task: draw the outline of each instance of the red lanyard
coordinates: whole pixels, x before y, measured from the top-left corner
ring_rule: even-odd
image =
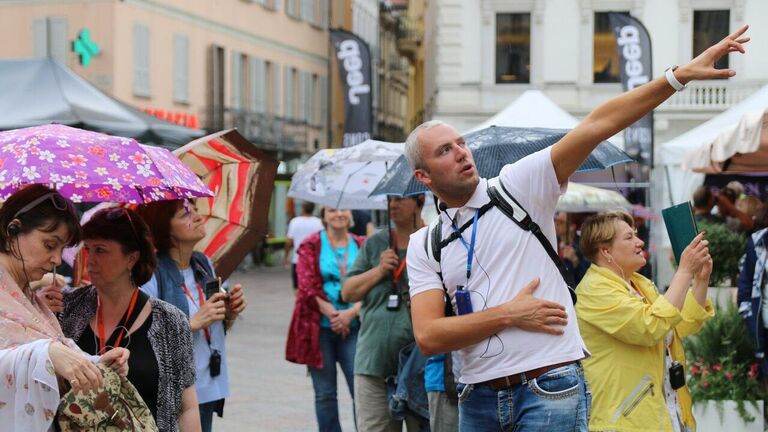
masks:
[[[201,285],[198,281],[197,287],[199,298],[199,302],[201,308],[205,304],[204,296]],[[194,303],[194,300],[192,296],[185,283],[182,281],[182,286],[188,298]],[[207,341],[209,345],[211,340],[209,330],[207,327],[204,327],[203,330]]]
[[[104,333],[105,333],[102,310],[100,304],[100,300],[97,294],[97,327],[99,335],[99,355],[103,355],[106,351],[106,341]],[[121,343],[123,336],[128,330],[125,326],[132,314],[138,298],[139,289],[137,288],[134,293],[129,304],[128,310],[123,321],[120,331],[113,347],[119,347]]]
[[[397,282],[406,266],[406,256],[401,261],[398,267],[393,274],[393,282]],[[397,253],[398,248],[398,244],[396,234],[394,231],[391,231],[390,234],[394,251]]]
[[[335,258],[340,271],[342,281],[345,277],[347,264],[349,245],[349,241],[346,248],[344,252],[343,262],[339,260],[337,250],[333,243],[329,235],[328,239]]]

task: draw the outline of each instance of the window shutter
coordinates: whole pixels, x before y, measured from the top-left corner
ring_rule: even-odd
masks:
[[[67,56],[69,44],[67,19],[63,17],[51,17],[49,20],[49,38],[48,43],[49,53],[52,58],[66,65],[67,63]]]
[[[183,35],[177,34],[174,37],[174,101],[184,103],[188,102],[188,63],[189,41],[187,37]]]
[[[284,68],[285,75],[284,84],[284,115],[286,119],[293,119],[293,89],[292,70],[294,69],[286,65]]]
[[[48,48],[47,25],[47,18],[38,18],[33,20],[32,24],[33,42],[33,56],[37,58],[48,57]]]
[[[272,108],[272,112],[276,117],[281,115],[280,109],[281,111],[281,69],[279,64],[275,62],[272,62],[272,101],[273,105]]]
[[[319,109],[320,113],[319,126],[324,129],[328,123],[328,80],[326,76],[321,76],[319,79],[319,88],[320,93],[319,97],[320,101],[320,105]]]
[[[242,99],[242,58],[240,53],[236,51],[232,51],[231,56],[231,108],[238,110],[243,108]]]
[[[149,29],[145,26],[140,24],[134,24],[134,95],[147,97],[151,96],[150,77]]]
[[[289,16],[296,17],[296,1],[298,0],[286,0],[286,12]]]

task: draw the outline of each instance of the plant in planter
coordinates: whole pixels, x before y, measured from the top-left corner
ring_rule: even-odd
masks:
[[[696,335],[685,339],[684,343],[688,360],[689,371],[687,381],[694,404],[712,400],[717,402],[717,406],[722,417],[723,401],[730,400],[735,402],[738,413],[745,422],[751,422],[756,419],[748,413],[745,404],[750,403],[757,411],[758,407],[757,401],[765,399],[767,395],[764,387],[758,376],[759,365],[755,362],[753,344],[735,305],[728,304],[728,306],[717,310],[715,316],[707,322],[701,331]]]
[[[711,286],[718,286],[728,280],[735,282],[735,277],[739,272],[738,266],[740,258],[744,255],[746,244],[746,235],[742,233],[737,233],[730,230],[723,224],[701,221],[697,222],[698,231],[706,231],[706,238],[709,242],[709,252],[713,260],[714,265],[710,280]]]

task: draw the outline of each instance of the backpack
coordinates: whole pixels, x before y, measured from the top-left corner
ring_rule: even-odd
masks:
[[[577,298],[572,277],[568,273],[563,262],[536,222],[532,220],[528,213],[508,191],[498,177],[488,180],[487,192],[491,201],[478,209],[478,218],[494,207],[498,208],[502,213],[512,220],[522,229],[534,235],[539,241],[558,269],[567,286],[572,301],[575,305]],[[445,316],[451,316],[455,315],[449,295],[443,279],[440,264],[442,248],[459,238],[462,232],[472,225],[472,221],[467,222],[455,231],[446,239],[442,239],[442,221],[439,216],[429,225],[424,245],[431,267],[438,275],[443,285],[445,301]]]

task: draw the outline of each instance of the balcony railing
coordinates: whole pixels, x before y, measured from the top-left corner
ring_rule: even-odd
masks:
[[[708,111],[715,110],[719,111],[724,110],[748,97],[760,88],[760,83],[735,83],[728,80],[711,80],[705,81],[692,82],[688,84],[686,89],[673,95],[670,99],[661,106],[662,110],[687,111]]]
[[[266,150],[299,153],[307,153],[308,127],[306,121],[290,120],[267,113],[259,113],[246,110],[223,107],[211,107],[209,111],[207,126],[210,130],[215,131],[226,128],[234,127],[250,141],[260,148]]]

